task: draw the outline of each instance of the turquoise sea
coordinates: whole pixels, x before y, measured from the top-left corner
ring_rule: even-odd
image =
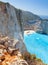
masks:
[[[24,40],[26,47],[29,53],[30,52],[31,54],[35,54],[37,58],[40,58],[43,62],[48,64],[48,36],[46,35],[35,33],[31,34],[26,34],[28,35],[24,34]]]

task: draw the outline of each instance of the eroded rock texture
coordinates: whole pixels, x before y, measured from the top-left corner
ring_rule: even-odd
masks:
[[[16,47],[19,48],[19,49],[21,52],[24,52],[26,49],[23,41],[22,12],[21,10],[18,10],[9,4],[9,3],[3,3],[3,2],[0,2],[0,32],[1,34],[5,35],[11,38],[14,39],[14,42],[15,44],[12,44],[12,43],[9,46],[11,45],[11,47],[17,48]],[[16,41],[17,40],[17,42]],[[18,43],[16,44],[16,43]],[[17,46],[15,47],[15,46]]]

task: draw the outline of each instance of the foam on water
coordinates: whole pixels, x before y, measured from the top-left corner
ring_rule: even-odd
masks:
[[[43,62],[48,64],[48,36],[47,35],[37,34],[39,33],[34,33],[32,34],[24,35],[24,41],[28,51],[32,54],[34,54],[39,58],[41,58]]]

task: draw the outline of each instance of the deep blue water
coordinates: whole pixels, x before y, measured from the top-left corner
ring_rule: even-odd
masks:
[[[32,34],[24,35],[24,41],[28,51],[29,52],[32,54],[35,54],[36,56],[37,57],[41,59],[42,59],[43,62],[48,64],[48,36],[47,35],[37,34],[39,33],[36,33]]]

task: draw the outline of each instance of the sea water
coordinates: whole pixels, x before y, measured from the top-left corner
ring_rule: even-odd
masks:
[[[24,40],[26,47],[29,53],[30,51],[31,54],[35,54],[37,58],[40,58],[43,62],[48,64],[48,36],[46,35],[35,33],[31,34],[24,34]]]

